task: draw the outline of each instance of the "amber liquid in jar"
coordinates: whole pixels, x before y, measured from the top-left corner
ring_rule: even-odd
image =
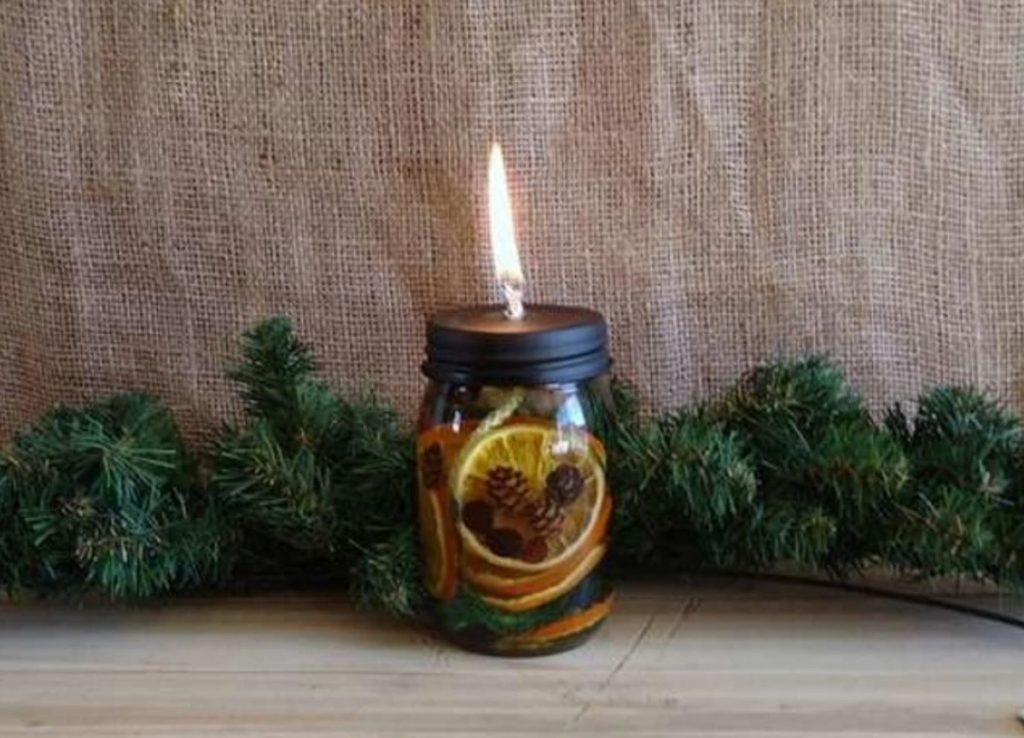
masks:
[[[433,600],[438,625],[456,642],[471,650],[507,655],[545,654],[570,648],[585,640],[603,621],[611,606],[611,590],[602,579],[602,565],[607,549],[613,503],[606,477],[606,450],[594,427],[607,406],[607,377],[587,381],[526,388],[430,382],[419,418],[417,447],[419,476],[418,506],[424,558],[424,583]]]

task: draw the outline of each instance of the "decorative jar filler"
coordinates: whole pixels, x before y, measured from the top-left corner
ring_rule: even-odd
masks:
[[[425,373],[430,380],[421,408],[417,446],[419,481],[418,505],[426,588],[432,597],[440,626],[456,642],[472,650],[511,655],[542,654],[568,649],[584,641],[608,614],[612,596],[600,573],[607,549],[613,501],[605,476],[605,448],[597,429],[609,406],[607,331],[602,315],[586,308],[522,303],[524,281],[516,247],[501,149],[495,144],[489,165],[489,204],[491,239],[497,277],[507,304],[461,308],[437,314],[428,322]]]

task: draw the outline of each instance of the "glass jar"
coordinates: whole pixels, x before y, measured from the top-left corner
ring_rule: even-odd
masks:
[[[584,642],[609,613],[612,593],[602,577],[613,505],[606,478],[606,453],[600,430],[610,411],[606,325],[599,313],[579,308],[528,306],[525,317],[515,322],[493,307],[467,308],[438,315],[429,322],[426,372],[429,380],[418,421],[418,506],[424,565],[424,580],[438,625],[453,641],[471,650],[507,655],[547,654]]]

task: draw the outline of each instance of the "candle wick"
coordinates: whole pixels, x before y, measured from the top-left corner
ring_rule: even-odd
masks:
[[[519,320],[523,318],[524,314],[523,293],[522,286],[509,281],[502,281],[501,288],[505,298],[506,304],[504,315],[511,320]]]

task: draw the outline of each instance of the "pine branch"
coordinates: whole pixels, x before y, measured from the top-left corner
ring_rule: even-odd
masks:
[[[624,565],[680,569],[704,565],[722,566],[734,564],[739,552],[734,546],[730,530],[752,516],[755,496],[755,479],[747,451],[736,435],[701,414],[678,413],[647,422],[623,422],[616,431],[616,441],[610,457],[612,487],[618,495],[613,550]]]
[[[250,576],[261,577],[296,570],[336,571],[341,577],[353,572],[355,590],[366,599],[376,602],[405,617],[418,595],[402,578],[416,564],[401,543],[413,528],[414,464],[412,436],[395,412],[369,394],[343,400],[315,375],[311,349],[295,337],[286,319],[277,318],[253,328],[243,336],[244,362],[231,368],[231,376],[241,383],[248,417],[244,426],[226,429],[215,447],[213,485],[229,514],[243,532],[238,552],[239,563]]]
[[[966,576],[1014,583],[1020,580],[1019,550],[1022,513],[1019,486],[1012,483],[1021,453],[1022,430],[1019,419],[992,398],[972,388],[938,387],[918,399],[919,410],[911,425],[898,406],[889,412],[887,425],[897,428],[913,467],[913,480],[898,500],[898,516],[888,528],[886,557],[903,569],[921,576]]]
[[[92,585],[113,598],[135,598],[199,584],[218,570],[217,547],[210,542],[219,538],[222,532],[212,529],[191,483],[190,461],[172,418],[154,399],[144,395],[122,395],[81,408],[56,408],[35,426],[18,435],[7,454],[1,488],[10,520],[3,548],[20,552],[20,565],[5,567],[3,585],[10,589],[30,588],[35,591],[67,591]],[[205,540],[207,555],[199,559],[182,556],[184,551],[198,551]]]
[[[714,413],[745,439],[754,454],[758,484],[758,504],[764,508],[758,525],[747,534],[753,557],[763,566],[788,560],[842,574],[877,558],[879,525],[908,480],[909,464],[898,442],[888,430],[875,425],[860,398],[847,383],[840,369],[825,358],[813,357],[802,361],[777,363],[756,368],[741,381]]]
[[[426,595],[421,582],[419,533],[413,524],[398,530],[389,537],[364,551],[362,556],[357,558],[352,568],[350,589],[356,602],[365,607],[381,610],[401,619],[412,619],[421,612],[426,602]]]
[[[302,446],[290,450],[285,447],[270,421],[259,417],[247,429],[226,431],[217,442],[214,455],[215,463],[212,484],[230,516],[246,531],[246,545],[252,545],[262,537],[271,538],[298,551],[313,552],[329,557],[334,548],[337,523],[331,503],[331,486],[330,471],[316,450]]]
[[[389,538],[392,534],[415,524],[415,454],[412,434],[396,413],[371,395],[364,395],[341,405],[339,419],[330,442],[330,459],[335,487],[334,503],[340,523],[338,534],[349,550],[363,550]]]
[[[298,442],[298,428],[310,420],[309,415],[294,416],[295,411],[301,407],[309,412],[310,404],[315,406],[314,415],[328,411],[323,407],[326,403],[322,397],[300,399],[300,395],[315,389],[309,387],[313,380],[315,365],[310,347],[295,337],[290,319],[280,316],[265,320],[244,333],[242,339],[242,350],[244,361],[228,366],[227,373],[230,378],[242,385],[246,409],[250,417],[265,419],[278,434]]]

